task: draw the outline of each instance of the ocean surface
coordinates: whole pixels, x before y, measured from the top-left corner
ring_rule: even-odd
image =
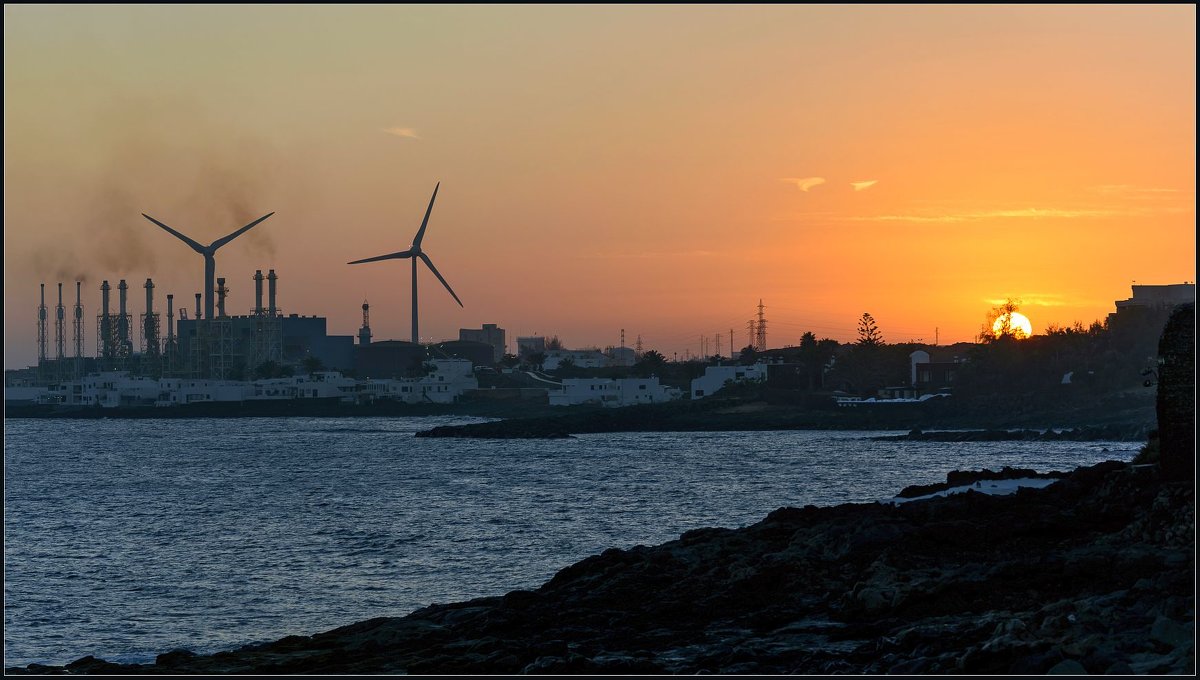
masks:
[[[4,469],[4,665],[62,664],[87,655],[123,662],[146,662],[177,647],[208,653],[296,634],[312,634],[376,616],[401,616],[423,606],[538,587],[562,568],[607,548],[659,544],[695,527],[745,527],[778,507],[886,500],[909,484],[941,482],[949,470],[1021,466],[1047,471],[1133,458],[1140,445],[1128,442],[874,442],[866,439],[882,432],[764,432],[595,434],[568,440],[486,440],[414,438],[412,433],[438,425],[479,421],[467,418],[104,420],[6,420]]]

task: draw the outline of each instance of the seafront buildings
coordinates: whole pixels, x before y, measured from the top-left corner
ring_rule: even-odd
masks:
[[[42,387],[6,387],[5,401],[103,408],[132,407],[171,407],[202,403],[248,403],[264,401],[322,399],[359,404],[385,400],[407,403],[454,403],[467,391],[479,387],[470,361],[458,359],[428,361],[428,374],[419,377],[404,379],[353,379],[335,371],[320,371],[291,377],[244,381],[191,378],[153,378],[131,375],[125,371],[103,372]]]

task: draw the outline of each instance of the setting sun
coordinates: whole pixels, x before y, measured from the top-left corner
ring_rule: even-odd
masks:
[[[1019,338],[1026,338],[1032,336],[1032,325],[1028,318],[1019,312],[1012,312],[1009,314],[1004,314],[997,318],[993,325],[993,331],[998,335],[1004,334],[1003,331],[1007,326],[1012,336]]]

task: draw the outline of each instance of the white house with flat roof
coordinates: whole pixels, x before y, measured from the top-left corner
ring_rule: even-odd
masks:
[[[697,399],[708,397],[719,391],[728,383],[760,382],[767,380],[767,363],[760,362],[750,366],[738,365],[729,365],[707,366],[703,376],[693,379],[691,385],[691,399]]]
[[[663,402],[681,398],[681,390],[661,385],[658,378],[599,379],[564,379],[562,391],[550,391],[549,402],[551,406],[561,406],[585,404],[598,404],[608,407],[616,407]]]

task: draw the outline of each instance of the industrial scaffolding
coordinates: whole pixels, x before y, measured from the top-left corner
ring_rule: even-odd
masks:
[[[278,316],[272,316],[262,313],[252,314],[251,327],[250,351],[247,357],[247,370],[250,375],[260,366],[267,362],[282,364],[282,318]]]

